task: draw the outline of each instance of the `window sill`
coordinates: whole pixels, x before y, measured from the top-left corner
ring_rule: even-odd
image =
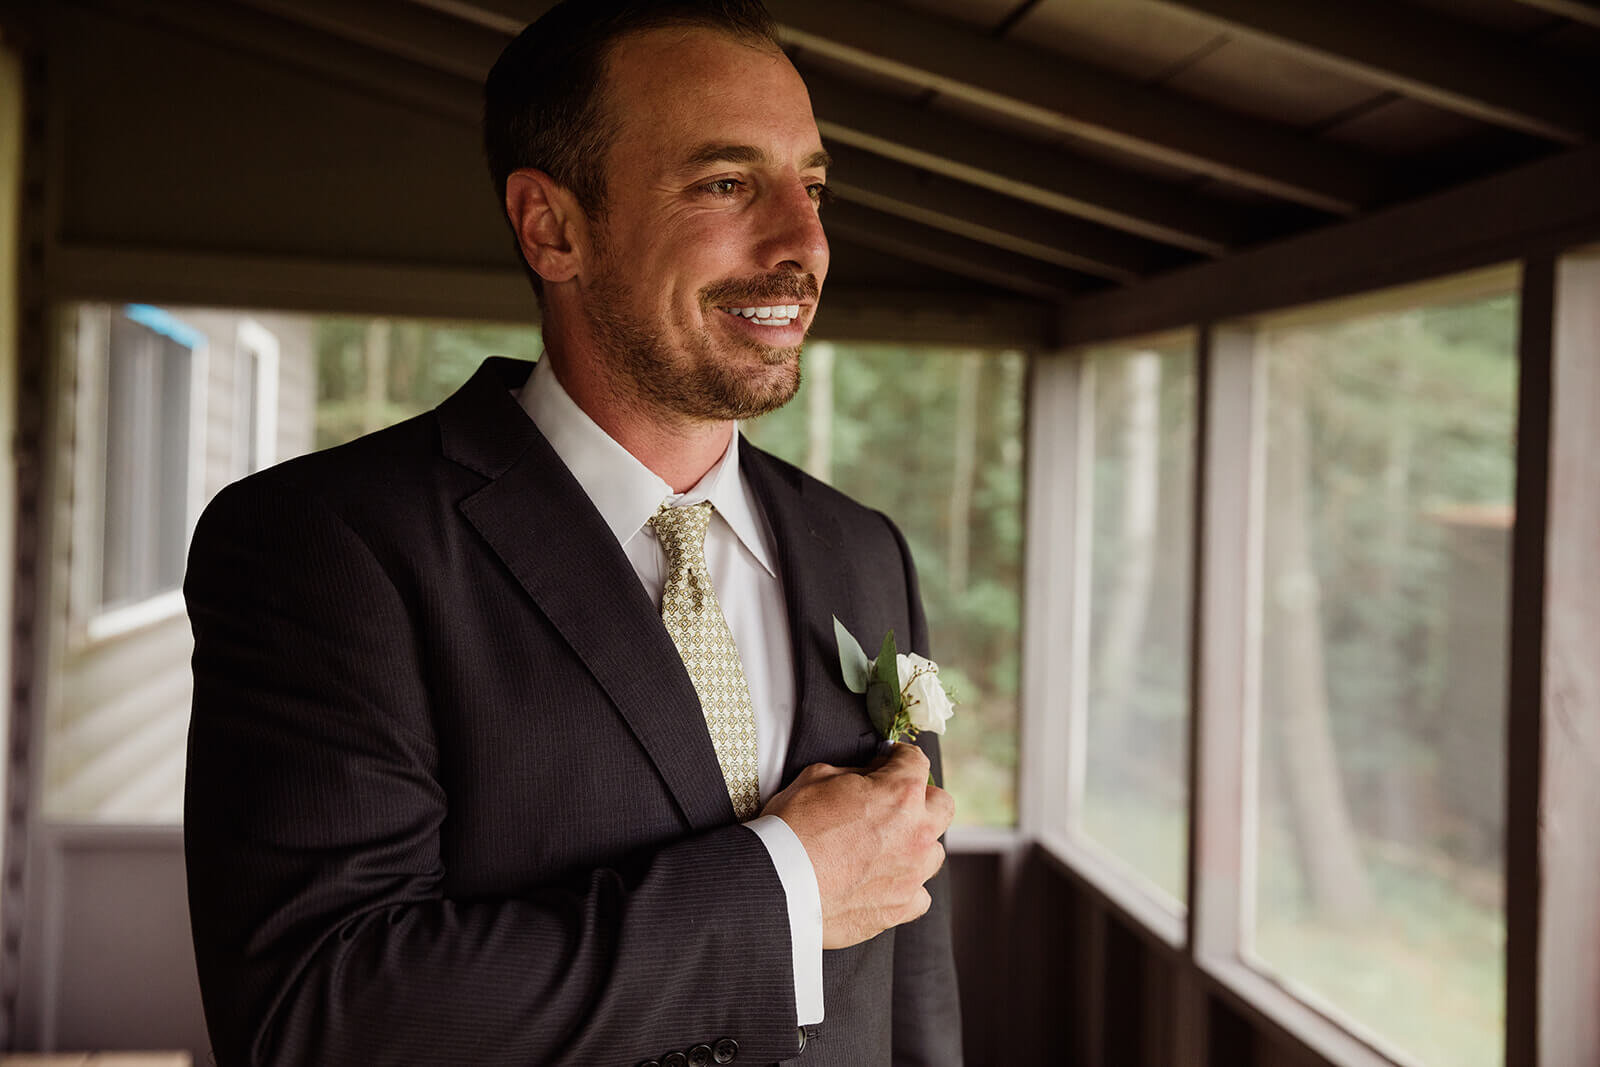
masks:
[[[89,620],[84,631],[86,644],[96,644],[125,636],[170,620],[185,613],[185,603],[181,589],[174,589],[141,601],[99,613]]]

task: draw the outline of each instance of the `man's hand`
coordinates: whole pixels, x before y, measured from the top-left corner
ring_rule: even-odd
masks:
[[[924,885],[944,863],[944,850],[938,839],[953,820],[954,800],[947,792],[928,783],[930,761],[915,745],[897,744],[887,759],[863,772],[819,763],[805,768],[793,783],[770,800],[762,814],[781,817],[803,844],[815,871],[822,905],[824,949],[845,948],[871,938],[886,929],[916,919],[928,910],[932,901]]]

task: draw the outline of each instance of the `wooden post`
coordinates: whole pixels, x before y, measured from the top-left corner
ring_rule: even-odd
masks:
[[[1538,928],[1538,1063],[1542,1066],[1600,1063],[1600,820],[1600,251],[1565,256],[1556,267],[1554,284],[1544,608],[1542,766],[1539,831],[1542,890]]]

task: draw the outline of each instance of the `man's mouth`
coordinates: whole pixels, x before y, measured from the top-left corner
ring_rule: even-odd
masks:
[[[801,305],[783,305],[737,307],[733,306],[719,306],[718,310],[728,314],[748,319],[760,326],[783,327],[791,324],[799,317]]]

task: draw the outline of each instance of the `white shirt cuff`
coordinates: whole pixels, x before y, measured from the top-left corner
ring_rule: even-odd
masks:
[[[780,817],[768,815],[743,824],[756,833],[768,851],[786,894],[790,926],[798,1026],[821,1024],[824,1018],[822,967],[822,919],[820,895],[813,867],[801,841]]]

